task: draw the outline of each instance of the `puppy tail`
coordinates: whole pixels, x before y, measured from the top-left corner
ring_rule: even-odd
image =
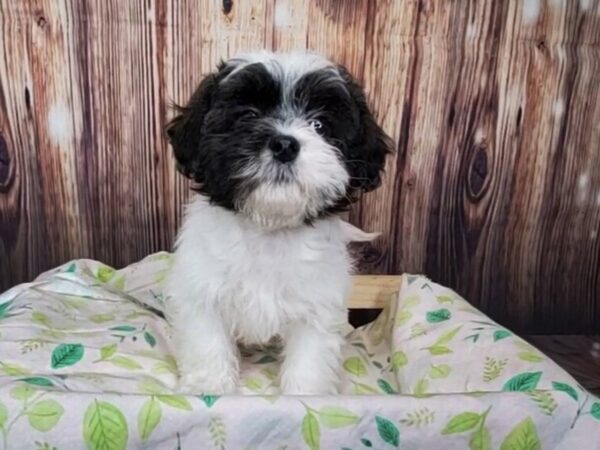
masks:
[[[380,232],[368,233],[347,222],[342,221],[342,230],[344,237],[347,242],[369,242],[374,240],[378,238],[381,234]]]

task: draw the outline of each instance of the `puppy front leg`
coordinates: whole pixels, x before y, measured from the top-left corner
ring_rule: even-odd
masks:
[[[339,375],[341,359],[341,347],[343,339],[339,333],[320,330],[308,324],[298,323],[290,326],[285,335],[285,357],[281,370],[281,388],[283,393],[291,395],[334,394],[338,392]]]
[[[221,317],[213,311],[208,310],[177,312],[171,317],[173,337],[174,350],[180,375],[180,391],[192,394],[220,394],[233,392],[237,384],[239,372],[239,363],[237,347],[230,335],[226,332]]]

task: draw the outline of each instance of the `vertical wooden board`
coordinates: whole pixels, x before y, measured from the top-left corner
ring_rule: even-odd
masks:
[[[581,10],[576,2],[561,4],[549,4],[542,8],[536,21],[518,22],[513,30],[506,30],[521,51],[515,52],[513,43],[506,53],[524,55],[520,62],[526,71],[522,109],[522,119],[514,170],[506,182],[512,182],[513,189],[506,219],[505,242],[502,265],[507,268],[506,286],[490,285],[498,304],[501,298],[514,299],[509,306],[505,300],[506,315],[521,329],[567,331],[571,325],[567,319],[576,320],[586,330],[600,323],[599,313],[596,304],[600,294],[600,274],[597,261],[600,250],[593,236],[593,230],[600,228],[600,212],[593,199],[593,191],[599,190],[600,141],[594,141],[594,129],[600,121],[598,114],[598,67],[600,52],[598,45],[600,18]],[[578,44],[582,34],[589,41],[585,44]],[[536,39],[531,39],[532,29],[536,30]]]
[[[43,241],[43,236],[45,227],[40,194],[36,186],[39,171],[36,162],[36,149],[31,108],[31,70],[27,62],[29,55],[30,29],[24,25],[23,16],[28,17],[29,11],[25,4],[18,8],[12,8],[0,2],[0,35],[4,37],[0,41],[0,233],[0,289],[5,289],[14,284],[27,280],[31,273],[38,273],[45,267],[44,262],[47,258],[47,249]]]
[[[423,271],[442,283],[451,286],[464,295],[474,286],[468,299],[476,305],[486,305],[481,292],[487,288],[481,277],[496,258],[500,245],[498,223],[504,213],[502,205],[506,185],[503,177],[512,172],[511,159],[498,142],[501,135],[496,128],[502,119],[504,98],[500,92],[501,84],[500,52],[504,25],[509,18],[505,2],[472,2],[467,9],[456,6],[439,17],[447,24],[431,27],[427,20],[423,26],[435,30],[445,30],[443,35],[434,35],[422,52],[423,65],[430,66],[415,84],[421,110],[416,111],[412,144],[415,148],[406,161],[407,169],[417,177],[415,189],[404,191],[400,201],[402,212],[397,237],[406,236],[412,241],[410,245],[395,249],[400,256],[396,261],[395,269]]]
[[[394,142],[394,153],[388,156],[381,187],[373,192],[362,196],[358,204],[351,210],[350,219],[364,230],[381,232],[381,237],[373,243],[363,246],[360,265],[362,273],[389,273],[390,269],[389,263],[395,239],[391,231],[397,216],[395,196],[402,186],[403,180],[403,155],[400,140],[400,130],[409,118],[406,99],[410,90],[415,54],[415,46],[412,40],[416,27],[416,20],[418,12],[418,2],[410,1],[378,1],[369,3],[365,33],[365,57],[361,78],[371,107],[378,121]]]
[[[345,66],[352,74],[357,74],[361,82],[365,56],[365,35],[367,20],[368,0],[355,0],[343,2],[332,0],[319,0],[313,2],[309,2],[308,17],[307,48],[322,54]],[[353,45],[348,45],[349,41]]]
[[[147,22],[146,2],[138,1],[127,2],[125,9],[120,1],[73,2],[79,49],[78,59],[73,62],[83,68],[84,75],[79,79],[86,93],[84,116],[86,120],[84,144],[77,148],[83,157],[80,187],[84,192],[95,233],[92,256],[113,265],[121,266],[151,251],[154,225],[149,219],[154,207],[154,198],[150,193],[152,186],[152,155],[153,138],[150,106],[148,100],[151,96],[153,79],[152,54],[148,47],[149,29]]]
[[[431,2],[419,11],[415,33],[415,55],[410,89],[406,98],[406,118],[401,129],[399,149],[404,160],[403,172],[407,175],[406,187],[395,192],[396,219],[391,233],[395,240],[390,263],[393,270],[424,271],[432,248],[430,236],[437,240],[450,226],[457,225],[448,213],[459,206],[461,190],[458,174],[466,151],[456,142],[460,137],[446,141],[443,137],[451,127],[448,123],[453,121],[453,114],[465,112],[464,106],[457,107],[453,113],[450,105],[461,95],[468,96],[473,88],[471,84],[466,91],[455,84],[467,81],[458,74],[464,69],[476,71],[472,66],[477,66],[481,53],[469,54],[464,40],[468,13],[485,15],[486,11],[482,6],[476,13],[463,5]],[[459,127],[458,134],[470,132],[462,128],[468,124],[458,120]],[[480,82],[478,76],[468,72],[472,81]],[[435,250],[444,252],[451,249],[435,246]],[[467,61],[466,54],[474,59]]]
[[[45,243],[48,248],[50,265],[59,264],[75,256],[83,256],[90,253],[89,233],[93,233],[93,227],[80,217],[85,208],[84,199],[80,194],[78,165],[84,155],[81,151],[82,119],[82,86],[75,83],[79,76],[79,67],[72,62],[77,58],[74,37],[73,16],[68,4],[49,1],[35,1],[30,3],[40,25],[34,27],[31,15],[27,22],[31,27],[30,61],[32,76],[31,99],[37,155],[37,162],[40,167],[39,188],[42,196],[43,212],[46,219],[46,230]]]
[[[557,149],[562,147],[562,151],[552,155],[552,162],[555,166],[553,173],[546,179],[545,190],[548,194],[544,209],[545,215],[542,219],[547,225],[543,235],[543,246],[540,252],[543,258],[546,277],[538,281],[538,298],[557,298],[556,302],[536,302],[536,315],[542,319],[534,325],[540,329],[554,329],[564,333],[572,329],[572,322],[577,321],[585,330],[600,327],[600,240],[597,236],[600,228],[600,8],[595,15],[580,8],[574,22],[578,25],[573,28],[570,48],[572,58],[564,64],[570,69],[557,101],[552,106],[553,115],[562,124],[556,131]],[[555,252],[552,242],[560,242],[559,252]],[[564,321],[566,316],[571,317],[572,321]],[[576,72],[572,67],[572,63],[577,65]],[[552,259],[548,262],[548,255],[553,255]],[[585,43],[573,45],[581,40]],[[547,274],[561,274],[551,277]],[[564,112],[560,109],[564,103]]]
[[[460,83],[457,89],[450,88],[442,90],[458,92],[464,99],[457,104],[453,98],[449,116],[453,119],[440,150],[451,147],[451,153],[438,157],[439,174],[434,182],[431,194],[435,200],[427,210],[429,227],[426,272],[438,280],[456,289],[495,318],[522,327],[549,326],[552,314],[543,312],[565,305],[564,299],[572,297],[566,291],[572,288],[582,296],[576,308],[594,309],[594,297],[598,292],[597,265],[593,264],[597,250],[569,263],[590,276],[579,289],[560,275],[570,273],[565,264],[559,268],[581,244],[573,241],[566,230],[578,228],[576,223],[569,223],[574,216],[569,195],[570,189],[564,185],[556,191],[548,184],[549,173],[560,171],[562,180],[570,177],[582,153],[598,154],[594,143],[589,141],[594,127],[581,121],[576,135],[586,140],[583,152],[572,152],[567,141],[559,144],[553,141],[553,132],[567,126],[561,112],[561,102],[555,95],[565,83],[565,69],[570,67],[589,75],[597,72],[584,70],[586,65],[556,60],[549,49],[559,42],[574,40],[553,27],[545,30],[549,44],[521,36],[522,24],[517,3],[511,3],[509,9],[497,10],[491,23],[502,26],[491,41],[481,34],[476,40],[492,51],[489,58],[479,58],[483,65],[469,76],[469,70],[478,68],[469,62],[476,54],[473,49],[466,48],[458,71]],[[584,216],[588,222],[586,233],[598,227],[598,218],[589,210]],[[560,245],[556,245],[558,236],[548,236],[544,228],[556,229],[557,225],[563,236]],[[589,91],[587,97],[594,105],[598,98]],[[554,215],[562,209],[568,215],[561,218]],[[468,35],[474,30],[469,23],[464,32]],[[465,129],[453,137],[455,126]],[[595,319],[592,314],[587,324],[592,328]],[[486,19],[482,16],[475,23],[486,24]],[[586,58],[589,63],[596,58],[588,53]],[[554,286],[558,290],[550,292],[547,286]],[[568,316],[569,312],[566,306],[561,311]],[[563,155],[560,162],[556,160],[556,155]],[[586,100],[577,102],[584,108]],[[415,231],[412,223],[407,229]]]
[[[527,84],[530,50],[527,46],[520,45],[514,38],[519,29],[522,18],[514,1],[502,11],[502,19],[497,39],[496,54],[492,55],[496,69],[493,75],[493,80],[496,103],[495,117],[489,129],[475,140],[476,151],[473,158],[469,163],[467,177],[467,196],[473,209],[483,211],[487,217],[483,227],[474,230],[469,247],[473,262],[458,275],[457,285],[463,294],[475,300],[480,307],[502,323],[511,315],[520,299],[511,295],[512,269],[509,263],[502,258],[510,249],[512,237],[505,226],[512,215],[510,203],[520,197],[514,188],[514,176],[522,146],[522,139],[531,127],[524,124],[525,109],[529,96]],[[482,195],[477,199],[473,197],[473,189],[478,183],[482,186]],[[526,316],[531,314],[531,304],[518,305]],[[527,267],[523,267],[523,273],[528,273]],[[450,264],[451,257],[444,262]]]
[[[308,44],[309,12],[312,2],[294,0],[273,0],[266,3],[268,12],[265,19],[267,28],[267,36],[264,44],[271,50],[284,52],[288,51],[305,50]]]

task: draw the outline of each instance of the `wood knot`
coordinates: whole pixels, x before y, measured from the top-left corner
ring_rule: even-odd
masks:
[[[488,175],[488,157],[484,147],[477,147],[471,163],[468,178],[468,191],[469,195],[473,200],[477,200],[483,196],[485,189],[486,180]]]
[[[447,121],[447,125],[448,127],[452,127],[454,123],[455,116],[455,112],[456,113],[454,104],[452,104],[450,108]]]
[[[47,24],[47,19],[41,14],[37,16],[36,20],[36,24],[42,29],[44,29],[45,28]]]
[[[547,48],[546,43],[544,38],[539,38],[541,39],[538,39],[535,45],[537,49],[537,50],[544,54],[547,54]]]
[[[406,177],[406,181],[405,183],[408,189],[414,189],[416,182],[416,177],[415,173],[411,171]]]
[[[28,88],[26,86],[24,92],[26,109],[29,111],[31,110],[31,103],[30,92]]]
[[[11,161],[10,156],[8,149],[8,145],[4,137],[0,133],[0,191],[5,191],[9,185],[10,171],[10,165]]]
[[[229,15],[231,12],[233,8],[233,0],[223,0],[222,5],[222,10],[225,15]]]

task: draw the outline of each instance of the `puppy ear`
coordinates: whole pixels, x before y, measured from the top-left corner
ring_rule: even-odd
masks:
[[[359,126],[358,135],[349,149],[350,155],[348,165],[352,177],[351,184],[352,189],[360,190],[367,192],[377,188],[380,184],[386,156],[393,152],[393,141],[382,129],[377,123],[368,106],[366,98],[362,88],[343,66],[338,66],[339,72],[345,82],[349,93],[357,106]]]
[[[167,125],[165,130],[177,161],[177,169],[184,175],[198,182],[202,182],[202,173],[200,165],[201,153],[200,143],[202,136],[205,116],[211,108],[216,90],[219,82],[229,71],[225,69],[225,64],[221,62],[218,67],[218,71],[205,77],[201,82],[186,105],[182,106],[175,105],[174,108],[177,114]]]

